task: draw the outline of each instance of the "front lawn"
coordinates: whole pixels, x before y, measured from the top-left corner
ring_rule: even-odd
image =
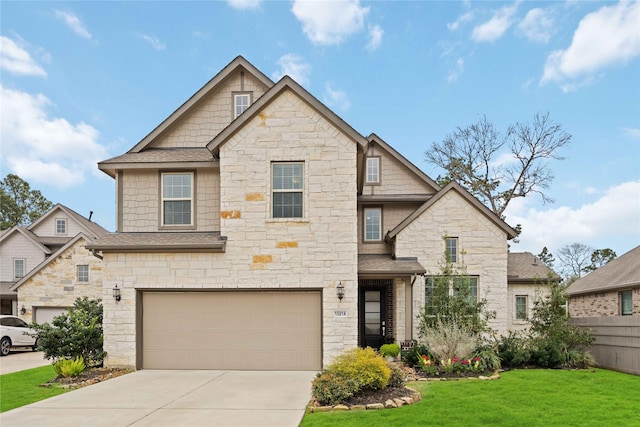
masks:
[[[492,381],[469,380],[438,382],[414,382],[409,385],[422,393],[422,401],[409,406],[394,409],[352,412],[306,413],[301,424],[302,427],[331,426],[379,426],[400,425],[481,426],[596,426],[611,425],[640,426],[638,407],[640,400],[640,377],[601,369],[592,369],[575,371],[531,369],[502,372],[501,379]]]
[[[58,395],[66,392],[70,390],[57,387],[42,387],[38,386],[56,377],[52,364],[45,366],[8,374],[0,375],[0,412],[6,411]]]

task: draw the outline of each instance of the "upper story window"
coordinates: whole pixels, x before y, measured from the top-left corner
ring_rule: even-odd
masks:
[[[454,237],[446,237],[445,240],[445,255],[447,259],[447,262],[456,263],[458,262],[458,238]]]
[[[25,259],[14,259],[14,278],[17,279],[24,277],[25,273]]]
[[[66,219],[56,219],[56,234],[65,235],[67,234],[67,223]]]
[[[517,295],[515,301],[515,320],[527,320],[527,295]]]
[[[251,102],[251,93],[242,93],[233,95],[234,105],[234,119],[244,112],[249,106]]]
[[[284,162],[282,163],[272,163],[272,214],[273,218],[299,218],[303,217],[303,200],[304,184],[303,180],[304,164],[300,162]]]
[[[460,294],[461,290],[468,294],[468,301],[471,305],[477,303],[478,287],[478,276],[465,277],[461,276],[451,278],[443,276],[435,276],[433,277],[427,277],[425,283],[425,306],[428,313],[436,313],[438,309],[438,305],[443,302],[439,300],[447,295],[454,296]]]
[[[380,184],[380,157],[367,157],[366,162],[366,177],[365,182],[368,184]]]
[[[77,280],[78,282],[82,282],[84,283],[89,282],[89,266],[87,265],[78,265],[77,268]]]
[[[382,212],[381,208],[365,208],[364,213],[364,241],[370,242],[373,241],[381,241],[382,237]]]
[[[632,290],[626,290],[619,293],[620,303],[620,315],[632,315],[633,312]]]
[[[162,225],[193,225],[193,173],[162,173]]]

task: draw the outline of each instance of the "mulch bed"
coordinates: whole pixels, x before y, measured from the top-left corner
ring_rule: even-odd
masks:
[[[365,405],[375,403],[383,403],[390,399],[399,398],[407,396],[407,389],[403,387],[388,387],[382,390],[372,390],[364,392],[342,403],[347,406],[360,405]]]
[[[83,387],[124,375],[134,371],[127,369],[120,369],[100,367],[101,368],[88,368],[78,375],[73,377],[67,377],[59,376],[40,386],[45,387],[61,386],[65,388],[70,388],[74,389]]]

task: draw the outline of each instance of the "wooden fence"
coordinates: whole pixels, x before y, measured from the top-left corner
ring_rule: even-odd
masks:
[[[571,318],[569,322],[573,325],[590,329],[596,341],[589,350],[601,367],[633,374],[640,375],[640,316],[614,316],[610,317]]]

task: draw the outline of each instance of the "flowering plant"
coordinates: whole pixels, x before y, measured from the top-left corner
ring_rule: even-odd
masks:
[[[433,361],[426,355],[421,355],[418,359],[418,363],[421,369],[425,372],[429,374],[435,375],[439,373],[437,367]]]

